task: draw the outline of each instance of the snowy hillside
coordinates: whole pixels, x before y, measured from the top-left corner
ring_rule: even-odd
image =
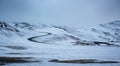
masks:
[[[64,26],[49,26],[41,24],[32,24],[25,22],[10,22],[12,23],[6,22],[0,22],[0,65],[4,65],[13,66],[5,63],[17,63],[19,64],[12,64],[15,66],[19,66],[20,64],[19,65],[20,61],[22,66],[25,64],[21,62],[27,61],[26,62],[26,63],[33,62],[39,62],[37,63],[30,63],[32,64],[36,64],[33,66],[39,66],[39,63],[41,63],[45,66],[49,66],[49,64],[53,65],[64,66],[62,65],[64,64],[60,65],[53,62],[72,62],[68,60],[79,59],[76,61],[82,61],[94,63],[100,63],[102,62],[107,63],[112,63],[110,62],[116,63],[118,62],[117,66],[118,65],[120,65],[118,61],[120,60],[118,50],[120,50],[120,43],[119,45],[120,36],[119,31],[120,33],[120,21],[114,21],[116,22],[105,23],[107,24],[102,24],[89,28],[76,28]],[[92,60],[86,60],[89,59],[96,59],[96,61]],[[68,66],[73,66],[73,64],[68,64]],[[29,66],[29,64],[27,64],[25,65]],[[16,59],[16,62],[13,62],[15,61]],[[108,65],[105,66],[109,66],[109,64]],[[64,61],[59,61],[62,60]],[[3,51],[4,49],[4,53]],[[112,50],[112,54],[111,52]]]
[[[0,33],[1,39],[7,39],[11,42],[13,41],[14,43],[14,41],[9,39],[10,38],[14,37],[14,40],[15,38],[19,40],[18,38],[19,38],[26,41],[27,40],[29,40],[33,42],[42,43],[56,43],[54,44],[58,43],[59,44],[61,42],[68,42],[72,44],[89,45],[99,45],[97,44],[112,45],[114,41],[114,43],[119,42],[120,37],[119,32],[120,32],[120,28],[119,26],[120,22],[118,21],[114,21],[116,22],[112,22],[105,24],[101,24],[97,26],[92,27],[88,29],[86,28],[73,28],[65,26],[50,26],[39,24],[32,24],[25,22],[18,23],[16,22],[10,23],[4,22],[0,22]],[[4,41],[0,41],[2,43],[4,43]]]
[[[119,34],[120,30],[120,21],[114,21],[116,22],[112,22],[105,24],[101,24],[98,26],[92,29],[94,31],[98,33],[100,33],[99,38],[102,38],[109,41],[120,41],[120,32]]]

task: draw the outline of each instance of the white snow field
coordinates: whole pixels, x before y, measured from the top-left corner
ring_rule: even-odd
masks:
[[[105,24],[101,24],[97,26],[92,27],[88,29],[78,28],[72,28],[65,26],[50,26],[38,24],[34,25],[35,24],[30,24],[25,22],[19,23],[15,22],[11,23],[7,22],[0,22],[0,65],[3,66],[120,66],[120,42],[120,21],[114,21],[116,22],[112,22]],[[69,60],[80,60],[82,59],[83,61],[82,62],[73,62],[75,63],[69,62],[70,63],[62,62],[50,62],[48,61],[57,60],[62,60],[60,61]],[[89,61],[87,63],[85,60],[88,59],[94,59],[99,61],[95,62]]]

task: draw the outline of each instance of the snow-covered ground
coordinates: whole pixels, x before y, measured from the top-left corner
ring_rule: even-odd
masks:
[[[13,23],[7,24],[7,25],[1,22],[0,25],[0,57],[30,57],[32,61],[37,61],[39,62],[21,63],[5,63],[5,65],[3,66],[66,66],[102,66],[100,65],[107,66],[119,66],[120,64],[120,63],[102,63],[104,64],[96,63],[81,64],[75,63],[63,63],[47,62],[54,59],[63,60],[70,60],[89,59],[95,59],[103,61],[107,60],[108,61],[120,61],[120,55],[119,51],[120,49],[119,45],[119,26],[114,26],[119,22],[114,22],[115,24],[112,24],[113,27],[117,27],[116,28],[112,28],[112,27],[108,29],[98,26],[93,27],[90,29],[80,29],[71,28],[64,26],[55,26],[37,25],[32,25],[28,23]],[[0,60],[0,64],[2,62],[1,58]],[[111,31],[113,30],[118,30],[118,31]],[[81,42],[77,44],[74,44],[78,42]],[[109,26],[111,26],[111,23],[110,24]],[[99,45],[95,45],[98,44],[99,42]],[[93,45],[90,44],[92,43]],[[82,45],[85,44],[84,46]],[[114,34],[115,32],[115,36]],[[105,47],[104,45],[105,43]]]
[[[33,59],[36,58],[34,59],[42,62],[28,63],[23,64],[25,63],[15,64],[9,64],[5,66],[25,66],[23,65],[28,66],[26,65],[31,66],[31,65],[38,66],[64,66],[64,64],[68,66],[75,66],[73,65],[77,66],[75,65],[84,66],[82,65],[89,66],[94,66],[98,65],[99,66],[99,65],[112,66],[110,65],[115,66],[119,66],[120,64],[120,63],[103,64],[75,64],[69,63],[71,64],[60,63],[48,62],[48,60],[57,59],[62,60],[66,60],[81,59],[92,59],[105,60],[120,61],[120,55],[119,57],[120,53],[119,52],[120,48],[114,47],[102,47],[96,46],[98,47],[94,46],[75,46],[62,44],[58,45],[53,44],[49,44],[35,43],[37,44],[32,43],[30,44],[31,46],[28,45],[27,49],[25,50],[15,50],[6,48],[2,48],[4,49],[4,53],[2,49],[0,52],[1,52],[0,56],[13,57],[33,57]]]

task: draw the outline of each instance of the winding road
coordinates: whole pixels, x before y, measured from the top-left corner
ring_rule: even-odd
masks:
[[[44,35],[31,37],[27,39],[30,41],[39,43],[43,43],[44,42],[40,42],[36,40],[34,40],[35,38],[47,36],[52,35],[52,33],[47,32],[41,32],[46,34]]]

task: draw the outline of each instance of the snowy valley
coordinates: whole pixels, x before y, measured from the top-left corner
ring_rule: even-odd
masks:
[[[73,28],[65,26],[60,26],[52,25],[52,26],[41,24],[32,24],[25,22],[0,22],[0,65],[7,66],[31,66],[32,63],[32,66],[66,66],[64,65],[71,66],[102,66],[100,65],[107,66],[119,66],[120,64],[120,52],[119,54],[120,46],[120,21],[115,21],[113,22],[108,23],[104,24],[101,24],[94,26],[90,28]]]

